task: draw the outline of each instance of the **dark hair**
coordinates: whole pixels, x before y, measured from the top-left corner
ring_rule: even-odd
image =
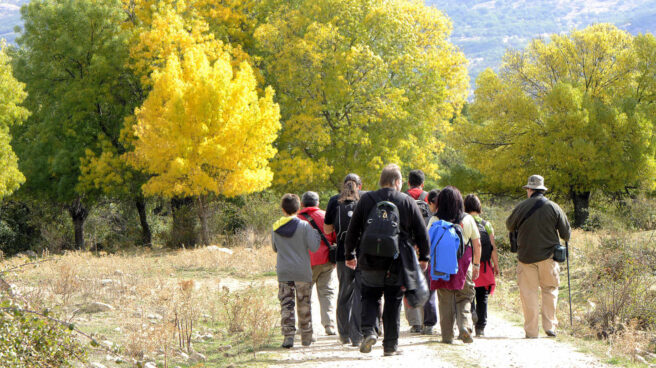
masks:
[[[481,203],[479,199],[476,195],[472,194],[470,194],[465,197],[464,202],[465,208],[465,212],[470,213],[474,212],[481,213],[482,211]]]
[[[283,195],[281,202],[281,207],[286,214],[290,215],[294,214],[298,212],[300,208],[300,198],[295,194],[286,193],[288,194]]]
[[[347,174],[343,181],[343,183],[345,183],[349,181],[351,181],[355,182],[357,186],[363,185],[362,184],[361,178],[357,174],[353,173],[348,173],[350,174]]]
[[[459,190],[455,187],[451,186],[447,186],[441,190],[437,198],[438,204],[438,209],[436,215],[439,219],[451,222],[459,222],[464,212],[463,198]]]
[[[437,205],[438,202],[437,199],[440,192],[440,190],[438,189],[434,189],[430,191],[429,192],[427,196],[427,201],[432,204]]]
[[[395,164],[390,164],[385,166],[381,173],[379,183],[380,187],[386,187],[393,186],[397,180],[401,180],[402,176],[401,171],[399,166]]]
[[[344,182],[340,193],[338,199],[338,203],[342,203],[347,200],[354,201],[358,201],[360,197],[357,182],[350,180]]]
[[[424,183],[425,179],[425,175],[422,170],[413,170],[409,172],[408,180],[408,184],[412,187],[418,187]]]
[[[315,192],[311,191],[307,191],[309,192],[306,192],[302,195],[301,202],[304,207],[314,207],[318,206],[319,202],[319,195]]]

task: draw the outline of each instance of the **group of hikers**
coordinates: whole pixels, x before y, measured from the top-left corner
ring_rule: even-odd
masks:
[[[338,335],[341,343],[359,346],[361,353],[369,353],[382,334],[384,356],[397,355],[401,308],[403,303],[411,333],[432,335],[439,318],[442,343],[453,343],[455,326],[463,343],[473,343],[473,332],[478,337],[485,336],[488,297],[493,294],[500,268],[492,224],[482,219],[481,201],[471,193],[464,198],[457,188],[450,186],[425,192],[424,187],[425,175],[420,169],[409,172],[407,191],[402,192],[403,180],[399,166],[390,163],[381,172],[378,190],[363,192],[361,177],[352,173],[345,177],[339,194],[329,198],[325,212],[320,209],[319,194],[309,191],[302,195],[284,194],[281,201],[283,216],[273,224],[272,243],[277,255],[277,272],[284,348],[293,348],[297,313],[302,346],[310,346],[314,340],[311,313],[311,292],[316,284],[322,323],[327,335]],[[557,323],[555,315],[559,282],[559,266],[553,254],[562,239],[569,240],[570,228],[566,215],[557,204],[545,198],[544,178],[533,174],[525,187],[528,198],[516,206],[506,221],[507,228],[516,240],[518,259],[517,276],[524,317],[526,338],[538,338],[538,314],[542,314],[542,326],[547,336],[555,337]],[[332,281],[334,269],[339,283],[336,305],[333,305],[335,292]],[[542,294],[541,308],[538,298]]]

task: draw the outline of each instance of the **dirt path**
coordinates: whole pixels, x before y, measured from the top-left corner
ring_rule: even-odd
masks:
[[[344,368],[348,367],[371,368],[399,367],[404,363],[412,363],[417,367],[425,363],[427,367],[586,367],[604,367],[605,365],[597,358],[578,352],[574,346],[554,339],[545,338],[533,339],[524,339],[524,329],[502,318],[499,313],[492,311],[488,321],[485,338],[476,338],[473,344],[466,345],[459,341],[451,345],[440,344],[440,336],[410,335],[408,326],[402,313],[402,326],[399,347],[403,352],[401,356],[384,357],[380,340],[370,354],[361,354],[358,348],[340,344],[335,336],[325,336],[319,317],[318,302],[313,294],[313,324],[318,341],[308,348],[301,347],[299,337],[292,350],[282,352],[278,362],[269,367],[275,368],[292,367],[327,367]]]

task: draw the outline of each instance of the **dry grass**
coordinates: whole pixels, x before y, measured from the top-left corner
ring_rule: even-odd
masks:
[[[136,253],[112,255],[75,252],[53,257],[50,261],[9,272],[2,277],[20,291],[20,296],[31,308],[39,310],[50,308],[59,316],[74,323],[81,329],[95,334],[97,340],[109,345],[118,353],[142,361],[156,360],[166,365],[182,351],[189,353],[193,351],[195,341],[207,342],[203,337],[212,333],[213,339],[230,341],[225,311],[226,300],[237,300],[241,305],[244,326],[240,335],[247,344],[256,349],[265,343],[277,320],[271,318],[271,306],[275,304],[276,288],[273,282],[262,277],[275,273],[275,255],[269,247],[259,248],[232,248],[232,254],[207,248],[175,251],[140,251]],[[93,302],[101,302],[113,306],[115,310],[94,314],[80,313],[80,308]],[[25,263],[26,259],[14,258],[0,262],[0,271]],[[240,289],[258,290],[243,295],[239,293]]]

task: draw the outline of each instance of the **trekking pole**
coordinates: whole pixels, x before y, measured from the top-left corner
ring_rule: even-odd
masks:
[[[566,254],[567,268],[568,288],[569,304],[569,308],[570,326],[573,326],[572,308],[571,291],[570,275],[569,256],[569,248],[567,240],[566,242]]]

